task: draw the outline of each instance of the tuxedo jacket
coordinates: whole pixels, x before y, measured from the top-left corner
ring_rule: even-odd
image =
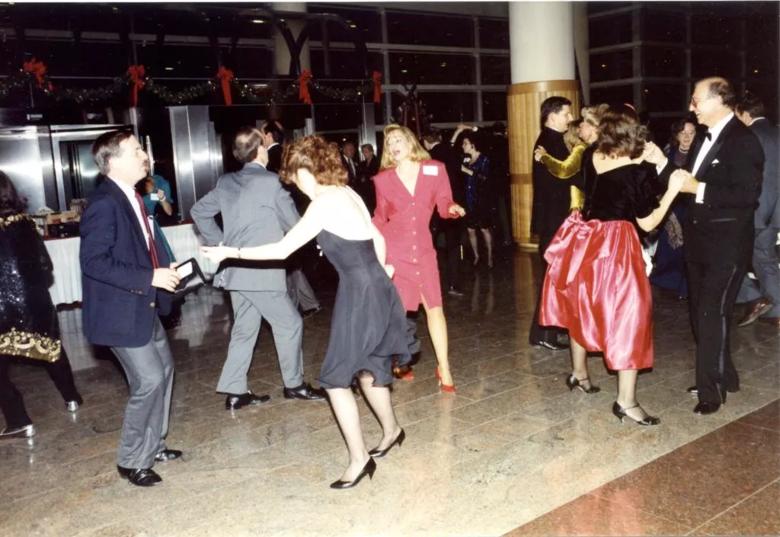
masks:
[[[268,162],[266,166],[266,169],[271,172],[278,174],[282,164],[283,148],[282,144],[277,144],[268,149]]]
[[[780,149],[778,138],[778,128],[765,118],[759,118],[750,125],[751,132],[756,135],[763,150],[764,158],[763,178],[758,208],[755,213],[755,219],[754,224],[756,228],[764,228],[769,227],[780,228],[780,203],[778,203],[778,193],[780,189],[780,171],[778,164]]]
[[[702,203],[695,203],[695,195],[689,194],[689,209],[683,224],[685,244],[685,257],[690,261],[717,264],[745,264],[750,261],[753,244],[753,220],[761,188],[763,155],[759,141],[735,116],[726,125],[700,165],[695,175],[698,180],[706,184]],[[670,160],[659,176],[665,183],[676,168]],[[702,146],[698,145],[690,160],[695,163]]]
[[[116,347],[138,347],[150,342],[154,321],[159,312],[165,314],[170,312],[172,293],[151,286],[154,270],[144,234],[133,207],[121,189],[111,180],[105,180],[90,197],[80,225],[80,260],[83,296],[82,303],[83,329],[86,337],[92,344]],[[160,241],[154,240],[160,267],[168,267],[172,263]]]
[[[283,187],[277,175],[268,171],[259,163],[249,162],[238,172],[226,174],[220,177],[215,188],[196,202],[190,212],[192,219],[208,245],[216,245],[222,242],[231,247],[248,247],[262,245],[279,241],[301,219],[290,195]],[[287,291],[284,261],[256,261],[236,259],[228,259],[223,261],[214,279],[214,286],[231,290],[262,291]],[[219,228],[214,217],[221,213],[224,231]]]
[[[532,172],[533,194],[531,232],[538,235],[543,241],[545,237],[551,238],[568,215],[570,206],[570,182],[561,180],[552,175],[542,163],[534,161]],[[563,134],[544,126],[533,147],[543,146],[548,154],[558,160],[565,160],[569,153],[563,138]]]

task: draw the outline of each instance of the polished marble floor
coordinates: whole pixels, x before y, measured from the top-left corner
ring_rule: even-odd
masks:
[[[604,390],[591,396],[565,389],[569,354],[530,348],[526,334],[534,304],[533,277],[538,270],[535,254],[513,252],[493,270],[464,268],[464,298],[445,297],[456,394],[440,394],[434,376],[434,359],[422,316],[419,322],[424,347],[414,382],[397,382],[393,395],[399,420],[407,433],[407,442],[380,462],[375,477],[348,491],[331,491],[326,485],[339,476],[346,462],[346,450],[327,403],[284,400],[270,332],[263,328],[249,377],[253,391],[273,395],[270,404],[229,413],[214,388],[226,349],[230,319],[223,293],[206,288],[186,299],[181,326],[168,332],[178,367],[168,446],[186,450],[186,458],[156,466],[165,482],[149,490],[130,486],[115,474],[115,450],[127,393],[123,377],[110,359],[75,375],[86,402],[75,416],[69,414],[42,369],[21,365],[12,371],[39,433],[33,440],[7,440],[0,443],[0,535],[27,536],[491,536],[514,532],[519,535],[777,534],[778,464],[780,460],[776,403],[780,397],[780,331],[762,323],[735,330],[732,345],[742,387],[715,416],[693,415],[694,400],[683,390],[693,381],[693,342],[688,327],[685,303],[657,293],[655,304],[656,368],[640,376],[639,395],[641,403],[664,421],[655,428],[621,425],[610,413],[615,381],[604,369],[598,356],[591,359],[591,376]],[[305,321],[304,348],[306,379],[314,382],[327,341],[333,285],[326,282],[317,288],[326,309]],[[361,402],[368,444],[379,439],[379,427]],[[62,325],[78,326],[78,311],[61,312]],[[72,331],[65,341],[72,355],[83,345]],[[708,458],[711,445],[716,446],[714,463]],[[616,523],[598,525],[599,515]],[[727,444],[736,455],[722,454]]]

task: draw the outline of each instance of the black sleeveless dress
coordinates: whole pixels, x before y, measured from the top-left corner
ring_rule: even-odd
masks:
[[[396,289],[377,259],[372,240],[347,240],[323,229],[317,236],[318,243],[339,274],[339,279],[331,325],[330,337],[319,380],[323,388],[348,388],[358,372],[365,371],[373,374],[375,386],[392,384],[392,360],[395,356],[402,366],[412,360],[409,347],[413,342],[407,332],[406,313]]]

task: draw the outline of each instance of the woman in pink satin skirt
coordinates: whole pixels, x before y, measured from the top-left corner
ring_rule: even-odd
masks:
[[[581,183],[586,196],[582,212],[575,212],[562,224],[545,253],[545,258],[549,264],[542,291],[540,324],[564,327],[569,330],[573,371],[566,381],[568,387],[592,394],[600,390],[589,381],[586,357],[587,352],[603,351],[606,367],[618,373],[618,393],[612,411],[622,421],[626,417],[641,425],[655,425],[661,420],[647,414],[636,400],[637,371],[653,367],[652,298],[636,226],[648,232],[658,225],[682,186],[683,178],[681,174],[672,177],[663,196],[658,200],[654,190],[655,174],[652,168],[640,163],[659,148],[646,140],[647,132],[631,111],[610,109],[600,121],[598,141],[583,154]]]

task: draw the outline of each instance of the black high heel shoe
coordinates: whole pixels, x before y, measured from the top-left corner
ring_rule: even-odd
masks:
[[[345,489],[355,487],[367,474],[371,480],[376,469],[376,464],[373,458],[369,457],[369,459],[364,466],[358,475],[351,481],[338,480],[330,484],[330,488],[335,489]]]
[[[592,394],[600,392],[600,387],[594,385],[589,381],[588,376],[582,379],[578,379],[573,373],[565,381],[566,385],[571,391],[575,388],[579,389],[583,392],[587,394]],[[582,384],[586,381],[589,385],[587,388]]]
[[[612,409],[613,414],[623,423],[623,419],[627,417],[639,425],[648,426],[656,425],[660,423],[660,419],[657,417],[651,416],[644,411],[639,404],[626,408],[621,407],[618,402],[614,402]],[[627,414],[627,411],[635,408],[639,408],[645,416],[640,421]]]
[[[391,443],[387,448],[381,450],[377,447],[369,451],[369,455],[375,458],[381,458],[385,456],[390,450],[392,448],[397,444],[400,448],[405,438],[405,432],[402,428],[401,431],[395,439]]]

